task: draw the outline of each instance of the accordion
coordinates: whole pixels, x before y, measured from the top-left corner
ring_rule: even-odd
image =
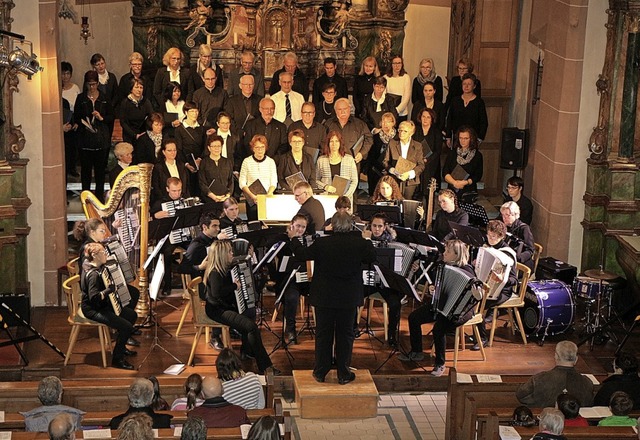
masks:
[[[136,208],[127,207],[117,210],[114,214],[114,219],[119,222],[120,225],[117,229],[119,237],[125,252],[127,253],[131,252],[135,247],[139,248],[139,244],[136,246],[136,239],[137,239],[140,227]]]
[[[488,286],[487,299],[495,299],[499,297],[501,292],[508,280],[511,269],[515,263],[516,257],[515,252],[510,248],[506,248],[496,249],[488,247],[483,247],[478,249],[478,254],[475,265],[475,271],[479,279]]]
[[[113,285],[115,290],[108,295],[110,301],[115,314],[119,316],[121,314],[122,308],[126,306],[130,303],[131,299],[127,283],[118,263],[115,258],[110,257],[105,264],[101,273],[105,286]]]
[[[221,232],[225,233],[229,239],[235,240],[239,234],[262,229],[262,222],[258,221],[250,221],[252,222],[235,224],[221,229]]]
[[[382,265],[392,270],[396,273],[405,277],[407,277],[410,271],[416,253],[416,249],[404,243],[398,242],[389,242],[372,240],[372,244],[376,247],[376,252],[378,255],[378,262]],[[391,251],[385,252],[380,249],[391,249]]]
[[[255,287],[251,268],[245,260],[232,267],[230,271],[233,282],[240,282],[240,288],[235,289],[235,294],[238,313],[242,314],[246,310],[255,307],[256,297]]]
[[[105,246],[110,256],[114,257],[116,262],[119,267],[118,270],[123,276],[126,283],[133,282],[136,278],[136,273],[128,258],[125,246],[121,243],[118,235],[113,235],[102,242]]]
[[[455,266],[444,264],[438,266],[435,277],[435,290],[432,301],[432,309],[449,319],[454,319],[465,313],[478,302],[481,296],[474,286],[477,280],[474,276],[469,275],[469,273]]]
[[[183,209],[201,204],[199,197],[192,197],[181,199],[168,201],[161,204],[161,208],[163,211],[167,211],[170,217],[175,217],[177,210]],[[171,244],[179,244],[185,241],[188,241],[194,238],[198,235],[198,226],[191,226],[191,227],[172,230],[170,234],[169,240]]]

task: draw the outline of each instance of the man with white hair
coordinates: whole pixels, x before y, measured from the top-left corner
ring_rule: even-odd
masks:
[[[591,406],[593,399],[593,383],[589,378],[579,373],[575,368],[578,348],[572,341],[561,341],[556,345],[555,354],[555,360],[556,366],[551,370],[539,373],[533,376],[525,383],[520,386],[516,392],[516,396],[521,403],[530,407],[545,407],[554,406],[558,395],[566,391],[577,398],[581,407]]]
[[[510,246],[516,251],[517,261],[525,265],[533,270],[534,265],[533,256],[535,248],[535,242],[530,227],[520,219],[520,207],[515,201],[508,201],[503,204],[500,209],[501,216],[503,221],[507,227],[507,232],[518,240],[507,240]]]
[[[301,94],[305,100],[309,97],[308,86],[308,82],[302,71],[298,68],[298,60],[297,55],[293,52],[287,52],[283,57],[283,68],[280,69],[273,73],[272,80],[269,89],[269,95],[273,95],[279,91],[280,87],[278,80],[281,73],[285,71],[293,75],[293,90]]]
[[[534,435],[531,440],[566,440],[566,437],[562,435],[564,427],[564,416],[562,412],[555,408],[547,407],[541,411],[539,424],[540,432]]]
[[[145,378],[136,378],[130,387],[128,394],[128,398],[130,406],[128,410],[124,413],[114,417],[109,424],[111,429],[117,429],[124,418],[131,414],[138,413],[143,413],[148,415],[153,421],[153,429],[164,428],[169,428],[172,416],[168,414],[163,414],[155,413],[152,406],[154,391],[152,382]]]
[[[25,419],[25,430],[32,432],[47,432],[51,420],[57,415],[61,413],[66,413],[70,415],[75,426],[80,426],[84,413],[83,411],[61,404],[63,392],[63,385],[59,378],[55,376],[49,376],[42,379],[38,387],[38,398],[43,405],[26,412],[21,412]]]
[[[291,123],[301,120],[301,110],[305,100],[303,96],[292,89],[293,85],[293,75],[290,73],[285,71],[280,74],[279,79],[280,90],[271,96],[271,98],[275,104],[275,109],[274,118],[283,123],[288,127]]]

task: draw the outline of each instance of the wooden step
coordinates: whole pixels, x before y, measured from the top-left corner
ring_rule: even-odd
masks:
[[[356,379],[352,382],[345,385],[338,384],[337,374],[335,370],[330,371],[325,378],[325,383],[317,383],[312,375],[312,370],[294,370],[293,375],[296,399],[301,418],[322,419],[369,418],[377,416],[377,406],[379,395],[369,370],[356,370]]]

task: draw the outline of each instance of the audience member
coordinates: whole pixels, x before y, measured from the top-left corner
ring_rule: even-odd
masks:
[[[202,418],[208,428],[219,428],[238,427],[242,424],[249,423],[246,410],[238,405],[232,404],[225,400],[223,396],[223,387],[220,378],[209,376],[203,379],[202,386],[202,392],[204,399],[203,403],[189,412],[189,416],[197,416]]]
[[[314,156],[314,164],[324,145],[327,131],[324,125],[315,120],[316,110],[316,106],[310,102],[306,102],[302,105],[301,114],[301,120],[293,123],[288,127],[289,134],[290,133],[295,130],[302,130],[305,134],[305,147],[319,151]]]
[[[285,125],[274,118],[275,104],[273,100],[269,98],[263,98],[259,104],[259,108],[260,116],[247,122],[244,132],[243,143],[244,150],[241,155],[242,159],[249,157],[252,154],[250,144],[255,135],[261,135],[266,137],[269,149],[266,153],[269,157],[273,158],[287,150],[287,129]]]
[[[25,417],[25,430],[32,432],[47,432],[50,423],[57,414],[65,413],[71,416],[74,427],[80,427],[84,412],[72,407],[61,404],[63,392],[63,385],[59,378],[54,376],[48,376],[41,380],[37,390],[38,398],[43,405],[25,412],[19,412]]]
[[[599,421],[598,426],[636,426],[636,419],[629,416],[634,405],[633,401],[628,394],[623,391],[615,391],[611,396],[609,407],[612,413],[612,416],[606,417]]]
[[[156,411],[165,411],[171,409],[165,399],[161,397],[160,386],[159,382],[155,376],[151,376],[147,379],[152,382],[154,392],[153,397],[152,405],[152,409]]]
[[[265,394],[259,378],[254,372],[245,372],[242,368],[242,363],[240,357],[231,348],[225,348],[219,354],[216,360],[216,370],[219,378],[222,382],[223,388],[223,393],[222,397],[228,402],[242,407],[245,409],[263,409],[265,406]]]
[[[283,57],[283,68],[280,69],[273,73],[272,80],[269,89],[269,95],[273,95],[279,91],[280,87],[278,83],[278,79],[281,73],[285,71],[293,75],[293,90],[302,95],[305,101],[307,100],[309,95],[308,90],[308,83],[306,78],[298,66],[298,60],[297,55],[293,52],[287,52]]]
[[[202,418],[195,416],[190,416],[187,420],[182,427],[182,430],[180,440],[206,440],[207,436],[207,427],[205,423]]]
[[[194,92],[207,85],[207,82],[204,78],[207,69],[210,68],[214,70],[215,78],[213,86],[218,89],[223,90],[224,88],[223,72],[221,67],[212,61],[212,47],[208,44],[201,44],[199,47],[199,57],[195,64],[191,65],[187,82],[187,91],[185,95],[188,101],[193,101]]]
[[[566,437],[562,435],[564,428],[564,417],[561,411],[557,409],[549,407],[545,407],[541,413],[539,422],[540,432],[534,435],[531,440],[566,440]]]
[[[556,406],[563,414],[565,418],[565,422],[564,426],[589,426],[588,420],[583,417],[579,414],[580,408],[580,404],[575,396],[567,393],[562,393],[557,397]]]
[[[248,434],[247,440],[280,440],[281,437],[279,425],[276,419],[271,416],[262,416],[252,426]]]
[[[134,413],[125,417],[119,426],[119,430],[117,440],[154,440],[154,434],[152,426],[152,420],[149,415],[142,413]]]
[[[51,421],[48,426],[49,440],[74,440],[76,427],[73,417],[68,413],[63,412],[56,415]]]
[[[305,99],[302,95],[292,90],[293,82],[293,75],[288,72],[281,72],[279,78],[280,90],[274,94],[270,95],[275,105],[274,119],[283,123],[288,126],[293,122],[299,121],[301,118],[301,109]]]
[[[522,178],[517,176],[511,176],[507,182],[507,187],[508,197],[505,197],[505,202],[510,201],[516,202],[520,208],[520,219],[525,223],[531,226],[533,214],[533,205],[530,199],[523,194],[524,182]]]
[[[633,354],[622,350],[615,358],[613,364],[614,374],[604,380],[594,398],[594,406],[607,406],[614,391],[623,391],[627,392],[634,402],[634,410],[640,409],[640,378],[638,375],[638,358]]]
[[[189,411],[202,404],[204,400],[201,398],[202,386],[202,376],[195,373],[187,377],[184,385],[185,389],[186,397],[182,397],[175,399],[171,406],[171,411],[184,410]]]
[[[346,79],[337,73],[337,62],[335,58],[331,57],[325,58],[323,63],[325,72],[314,81],[313,86],[313,96],[312,101],[317,105],[323,101],[323,93],[327,84],[333,84],[335,87],[336,99],[348,97],[348,89]]]
[[[403,58],[398,55],[392,57],[391,63],[385,76],[387,79],[387,92],[395,95],[401,98],[396,108],[398,116],[398,123],[408,119],[408,109],[411,98],[411,78],[406,72],[404,68]]]
[[[571,341],[561,341],[556,345],[555,354],[555,361],[556,365],[553,369],[533,375],[528,381],[520,386],[516,392],[516,396],[521,403],[533,407],[545,407],[554,405],[558,395],[565,390],[576,397],[581,406],[591,406],[593,398],[593,384],[591,380],[577,371],[575,365],[578,359],[577,353],[579,348]]]
[[[254,82],[253,92],[261,98],[265,96],[265,92],[264,79],[262,73],[254,66],[255,56],[253,52],[246,50],[241,54],[240,63],[241,65],[239,69],[233,69],[229,75],[229,82],[227,90],[230,97],[240,94],[238,93],[239,84],[242,91],[242,83],[241,79],[246,76],[250,76],[253,77]]]
[[[536,425],[536,420],[533,415],[532,411],[526,406],[519,406],[514,409],[511,424],[512,426],[516,426],[531,427]]]
[[[111,429],[118,429],[125,418],[132,414],[140,413],[145,414],[150,417],[154,428],[169,428],[172,416],[168,414],[160,414],[155,412],[152,407],[154,394],[153,384],[150,380],[143,378],[135,378],[128,392],[129,407],[126,412],[112,418],[109,425]]]

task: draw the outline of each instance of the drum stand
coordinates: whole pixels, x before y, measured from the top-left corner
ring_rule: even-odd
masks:
[[[617,278],[617,275],[604,271],[600,265],[600,269],[592,269],[585,271],[585,275],[599,280],[599,284],[598,293],[595,300],[596,306],[595,316],[592,326],[589,319],[584,331],[589,334],[577,344],[579,346],[590,340],[589,347],[590,351],[592,351],[597,337],[602,338],[605,342],[607,337],[614,342],[618,342],[616,335],[610,331],[610,327],[613,321],[610,317],[611,315],[611,296],[608,302],[603,304],[603,281]],[[606,317],[603,310],[606,307],[608,308]],[[617,318],[617,313],[614,312]]]
[[[172,357],[179,364],[183,364],[180,360],[166,349],[159,343],[158,328],[160,328],[164,331],[171,337],[173,336],[158,324],[158,320],[152,317],[151,319],[154,325],[154,337],[153,342],[148,353],[142,361],[138,367],[138,371],[147,360],[156,347],[160,349]],[[150,316],[154,315],[154,308],[152,305],[152,310],[150,310]],[[156,305],[157,308],[157,301],[155,301]]]

